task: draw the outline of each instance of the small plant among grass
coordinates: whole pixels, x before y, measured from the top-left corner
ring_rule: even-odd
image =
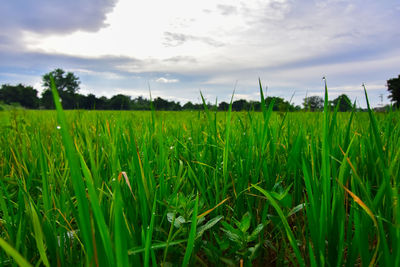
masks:
[[[240,221],[239,221],[232,217],[232,225],[224,221],[222,223],[223,227],[221,229],[225,234],[229,241],[229,245],[226,240],[221,242],[221,245],[232,251],[235,251],[236,256],[238,261],[244,259],[249,262],[255,259],[257,255],[257,251],[262,245],[262,241],[259,236],[261,232],[264,228],[264,224],[259,224],[250,232],[251,220],[251,214],[247,211],[243,216]]]

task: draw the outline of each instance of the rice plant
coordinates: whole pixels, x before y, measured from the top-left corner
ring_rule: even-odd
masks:
[[[181,266],[201,265],[206,266],[283,266],[350,266],[359,265],[400,266],[400,208],[398,203],[400,128],[398,110],[376,115],[368,106],[368,112],[339,112],[328,107],[328,88],[325,84],[325,107],[323,112],[298,112],[281,114],[272,112],[272,104],[266,107],[262,87],[260,83],[262,112],[217,112],[206,107],[201,112],[119,111],[63,111],[56,89],[52,86],[57,111],[35,111],[17,110],[0,112],[0,266],[69,266],[73,265],[98,266]]]

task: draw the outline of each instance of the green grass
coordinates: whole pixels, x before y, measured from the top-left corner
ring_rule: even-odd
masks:
[[[376,114],[372,111],[340,113],[326,107],[323,112],[275,113],[263,103],[262,112],[217,112],[207,109],[199,112],[73,111],[63,111],[56,95],[57,111],[0,111],[0,265],[89,266],[121,266],[240,265],[350,266],[359,265],[400,266],[400,208],[398,203],[400,168],[400,132],[399,113]]]

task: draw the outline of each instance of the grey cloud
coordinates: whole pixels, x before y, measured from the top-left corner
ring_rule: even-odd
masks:
[[[182,63],[180,62],[189,63],[196,63],[197,61],[198,60],[194,57],[186,56],[177,56],[169,58],[162,60],[165,62]]]
[[[240,6],[241,15],[247,20],[248,24],[252,25],[260,23],[268,23],[272,21],[280,21],[286,18],[291,10],[292,2],[284,1],[273,0],[269,1],[261,2],[263,1],[257,2],[254,6],[244,2],[241,2],[241,8]]]
[[[131,57],[115,56],[106,56],[94,58],[90,58],[66,55],[62,54],[50,54],[42,52],[27,52],[19,51],[13,52],[0,50],[0,71],[11,69],[28,70],[32,69],[41,71],[45,71],[58,67],[67,69],[72,68],[87,69],[99,72],[107,72],[112,71],[127,75],[128,74],[136,71],[138,72],[148,63]],[[130,71],[121,70],[120,66],[126,66],[130,65]]]
[[[77,30],[92,31],[96,31],[105,26],[106,14],[112,10],[117,0],[72,0],[68,1],[54,0],[40,0],[30,1],[14,0],[12,1],[2,1],[0,12],[0,30],[12,33],[13,31],[26,30],[39,33],[63,33]]]
[[[185,43],[189,38],[189,36],[184,34],[174,33],[169,32],[165,32],[164,35],[164,40],[165,38],[164,45],[167,47],[172,47],[179,46]]]
[[[18,44],[16,36],[11,36],[3,34],[0,34],[0,50],[14,50],[21,46]]]
[[[230,5],[225,5],[219,4],[221,5],[217,5],[217,9],[219,10],[221,14],[226,16],[229,15],[233,15],[237,13],[237,7]]]
[[[103,74],[114,77],[137,77],[137,75],[150,78],[158,78],[163,76],[167,77],[163,71],[167,68],[170,72],[170,64],[183,66],[188,65],[194,65],[197,59],[187,56],[180,56],[168,58],[163,60],[153,59],[140,60],[133,57],[123,56],[84,57],[61,54],[51,54],[43,52],[33,51],[28,52],[20,51],[4,51],[0,49],[0,73],[10,72],[21,73],[30,72],[34,71],[36,75],[41,75],[55,68],[62,68],[68,70],[72,70],[79,71],[86,75],[87,74],[96,73],[102,76],[101,81],[107,78]],[[188,80],[182,74],[176,75],[173,73],[179,80]],[[155,77],[150,77],[148,73],[153,73]]]
[[[224,44],[213,39],[208,37],[200,37],[186,34],[169,32],[164,32],[164,43],[163,43],[165,47],[176,47],[182,45],[187,42],[190,41],[197,41],[202,42],[214,47],[219,47],[224,45]]]

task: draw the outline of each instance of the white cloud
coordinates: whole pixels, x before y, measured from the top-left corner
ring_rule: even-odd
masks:
[[[159,90],[165,93],[168,88],[170,94],[188,99],[197,99],[199,86],[206,86],[210,96],[220,99],[229,98],[236,80],[238,80],[238,93],[246,97],[253,98],[252,92],[258,91],[257,78],[261,77],[270,88],[272,94],[289,98],[294,91],[304,94],[308,90],[315,92],[321,88],[321,77],[327,75],[329,86],[346,91],[346,87],[363,83],[384,84],[386,79],[397,76],[400,68],[400,50],[396,47],[400,40],[398,4],[394,1],[355,0],[350,1],[338,0],[295,1],[291,0],[208,0],[200,1],[172,0],[168,1],[156,0],[140,1],[120,0],[111,13],[107,13],[113,5],[102,2],[106,8],[99,9],[93,25],[87,28],[68,23],[55,28],[32,31],[32,27],[19,27],[23,34],[14,36],[0,35],[0,70],[36,68],[47,71],[55,66],[72,69],[82,76],[82,87],[112,94],[119,88],[138,91],[141,85],[146,88],[148,81],[156,82]],[[15,57],[9,52],[12,47],[14,52],[19,48],[22,52]],[[169,83],[174,83],[174,92],[169,87]],[[173,79],[164,73],[174,73]]]
[[[124,78],[124,76],[120,74],[114,72],[102,71],[95,71],[87,69],[77,68],[70,68],[72,69],[68,69],[68,71],[76,73],[79,75],[83,74],[84,75],[88,75],[101,77],[105,79],[116,80]]]
[[[109,26],[96,32],[86,32],[80,31],[67,35],[33,35],[26,32],[24,36],[29,49],[63,53],[71,55],[97,57],[102,55],[127,56],[143,60],[146,64],[138,68],[148,71],[165,71],[169,69],[182,72],[195,72],[268,67],[325,55],[378,43],[377,35],[383,43],[390,32],[396,31],[394,26],[390,26],[379,11],[384,7],[370,1],[365,4],[357,0],[348,5],[345,1],[334,0],[311,2],[280,0],[250,0],[245,2],[238,0],[229,1],[221,0],[216,1],[208,0],[191,3],[181,0],[162,1],[154,0],[134,2],[129,0],[120,0],[112,13],[108,14],[105,22]],[[163,60],[175,57],[191,57],[197,60],[195,64],[177,64]],[[134,67],[119,66],[123,69],[129,70]]]
[[[259,96],[254,94],[235,94],[234,97],[233,101],[240,100],[240,99],[244,99],[249,101],[252,100],[259,100]]]
[[[177,79],[169,79],[162,77],[159,78],[155,81],[158,83],[177,83],[180,81]]]

